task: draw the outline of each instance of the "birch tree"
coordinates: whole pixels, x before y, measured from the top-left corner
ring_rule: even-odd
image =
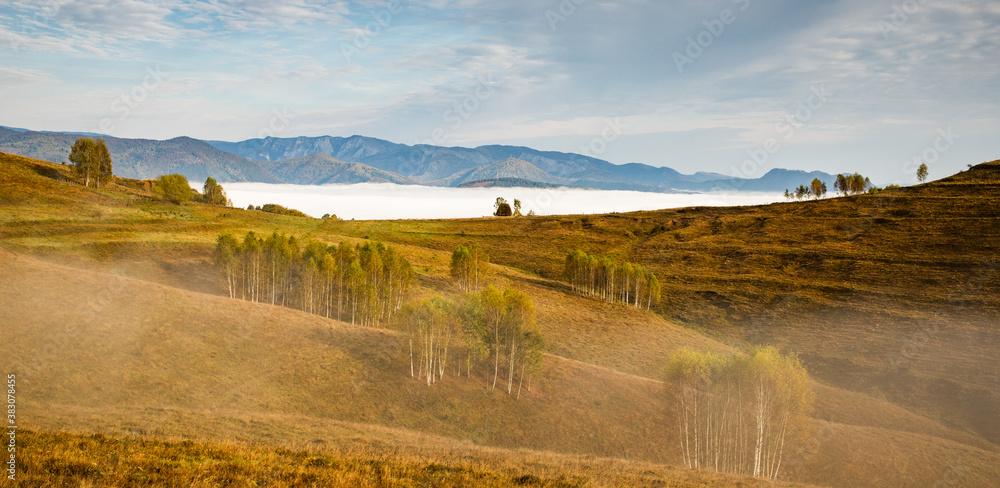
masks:
[[[679,445],[684,466],[775,479],[780,476],[784,453],[806,432],[813,396],[808,384],[808,376],[795,355],[783,355],[772,347],[762,347],[745,354],[737,352],[731,355],[682,349],[673,354],[665,375],[669,405],[677,418]]]
[[[620,263],[609,256],[599,257],[589,255],[580,250],[575,250],[568,254],[564,262],[564,275],[573,290],[582,295],[597,297],[615,303],[621,303],[638,308],[650,308],[660,300],[661,289],[659,281],[654,274],[641,265],[625,261]]]

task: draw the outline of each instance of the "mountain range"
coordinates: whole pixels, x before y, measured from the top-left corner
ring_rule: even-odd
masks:
[[[252,182],[310,184],[382,182],[436,186],[466,186],[482,181],[522,181],[536,184],[573,186],[599,189],[662,192],[700,192],[718,190],[763,191],[774,192],[807,184],[815,177],[831,185],[835,178],[827,172],[773,169],[760,178],[750,179],[703,172],[687,175],[670,168],[633,163],[619,165],[586,155],[538,150],[521,146],[486,145],[473,148],[399,144],[379,139],[355,135],[347,138],[334,136],[251,139],[239,142],[206,141],[185,137],[162,140],[130,139],[105,136],[118,175],[131,178],[153,178],[161,174],[178,173],[193,181],[202,181],[209,176],[223,182]],[[65,162],[73,143],[82,133],[43,132],[0,127],[0,151],[55,162]]]

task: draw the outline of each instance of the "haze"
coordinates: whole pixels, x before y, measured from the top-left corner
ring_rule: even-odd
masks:
[[[533,210],[537,215],[607,213],[682,207],[687,206],[725,206],[763,204],[782,200],[782,195],[766,193],[727,193],[665,194],[629,191],[610,191],[575,189],[495,188],[434,188],[388,184],[365,184],[316,186],[252,183],[227,183],[225,188],[235,207],[275,203],[299,210],[316,218],[328,213],[343,219],[418,219],[483,217],[492,214],[494,202],[499,195],[512,203],[515,198],[521,200],[523,213]]]

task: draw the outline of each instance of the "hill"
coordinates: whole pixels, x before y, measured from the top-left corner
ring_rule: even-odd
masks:
[[[991,360],[1000,344],[993,320],[1000,311],[1000,277],[996,262],[1000,232],[1000,180],[995,160],[941,181],[869,195],[736,208],[693,208],[596,216],[547,216],[513,220],[473,219],[450,221],[350,222],[328,223],[330,232],[447,250],[463,242],[478,242],[498,262],[550,278],[561,277],[563,257],[572,248],[644,263],[665,279],[662,314],[726,342],[774,343],[798,352],[811,372],[829,384],[886,398],[992,440],[1000,442],[1000,372]]]
[[[920,281],[925,278],[969,283],[977,275],[976,259],[993,252],[993,240],[956,245],[940,233],[946,229],[991,236],[997,168],[987,164],[943,182],[916,187],[900,208],[936,214],[941,222],[890,213],[898,207],[878,205],[877,218],[894,219],[897,241],[871,227],[854,227],[853,239],[840,239],[838,227],[874,201],[857,197],[734,209],[686,209],[608,215],[430,221],[335,222],[195,204],[171,205],[147,194],[133,181],[119,179],[109,188],[89,189],[69,180],[66,167],[0,153],[0,257],[0,314],[10,334],[0,365],[25,375],[20,406],[34,431],[108,432],[115,447],[133,437],[167,443],[201,433],[209,451],[220,440],[237,439],[263,449],[268,467],[286,462],[278,448],[290,439],[311,446],[302,456],[325,458],[318,444],[342,442],[379,453],[410,444],[411,436],[433,436],[462,450],[471,443],[505,449],[494,456],[526,461],[527,471],[514,471],[478,457],[440,461],[441,466],[483,466],[478,472],[549,478],[551,462],[598,484],[677,482],[678,471],[661,465],[679,463],[675,421],[665,411],[659,377],[664,362],[679,346],[727,351],[733,343],[774,341],[800,354],[818,380],[814,433],[789,459],[789,479],[829,486],[926,486],[957,478],[961,486],[990,486],[1000,477],[998,447],[983,438],[993,421],[988,406],[961,392],[947,404],[900,379],[928,380],[992,394],[996,330],[971,321],[946,324],[925,340],[894,328],[905,313],[915,323],[943,311],[987,319],[996,316],[986,305],[996,299],[991,276],[964,290],[961,308]],[[451,375],[431,388],[409,379],[401,336],[392,330],[357,327],[289,309],[228,299],[210,263],[212,244],[220,232],[276,231],[332,243],[369,237],[395,243],[417,271],[416,297],[459,294],[447,274],[454,243],[479,242],[491,251],[497,285],[515,284],[531,296],[548,349],[541,376],[519,400],[485,390],[482,374]],[[564,254],[574,248],[632,258],[655,269],[667,289],[665,306],[656,314],[573,295],[558,278]],[[864,387],[892,340],[913,342],[906,371],[887,376],[899,389]],[[831,259],[830,268],[775,267],[774,256],[787,256],[798,246]],[[883,263],[876,272],[843,276],[838,260]],[[934,249],[956,249],[942,265],[918,257]],[[67,453],[89,448],[87,438],[62,441]],[[181,448],[201,448],[150,444],[150,457]],[[85,473],[90,468],[77,454],[65,456]],[[562,454],[519,457],[522,448]],[[755,301],[769,293],[793,297],[777,302]],[[611,461],[558,457],[566,454],[617,458]],[[891,270],[892,287],[871,282]],[[607,468],[627,478],[600,478]],[[948,410],[927,412],[934,402]],[[818,234],[823,221],[834,228]],[[391,466],[413,466],[406,458]]]
[[[358,163],[348,163],[334,158],[328,155],[318,153],[296,158],[260,162],[263,167],[286,182],[294,184],[309,185],[365,183],[381,183],[412,184],[410,180],[399,175]]]
[[[203,430],[221,438],[248,437],[259,442],[281,442],[330,419],[431,433],[478,444],[623,458],[655,463],[678,463],[679,455],[671,434],[676,427],[657,397],[663,394],[656,382],[550,355],[542,375],[520,401],[501,393],[488,394],[478,373],[469,378],[454,376],[430,388],[408,377],[404,350],[395,332],[353,326],[288,309],[184,291],[122,277],[48,264],[3,252],[2,314],[12,326],[5,366],[20,372],[20,404],[30,428],[56,429],[87,424],[164,436],[187,436]],[[791,460],[802,466],[794,478],[851,487],[862,481],[897,487],[904,479],[919,480],[947,468],[946,459],[961,458],[970,473],[967,486],[987,486],[984,481],[1000,474],[1000,455],[985,443],[982,448],[928,434],[917,420],[905,431],[822,422],[822,446],[805,458]],[[901,479],[898,472],[886,472],[849,463],[826,473],[816,467],[828,464],[832,452],[847,460],[858,442],[873,443],[893,452],[894,461],[921,468]],[[680,329],[673,333],[672,346],[706,344],[694,334]],[[52,300],[61,300],[61,313],[46,313]],[[225,418],[247,419],[227,428],[218,422]],[[305,435],[310,439],[326,437],[319,430]],[[551,328],[567,322],[542,319]],[[616,336],[614,341],[634,343],[629,337]],[[539,303],[552,303],[532,290]],[[266,418],[268,429],[261,432],[260,421]],[[553,343],[573,343],[554,336]],[[946,438],[958,436],[939,428]]]
[[[204,142],[187,137],[180,137],[164,141],[140,139],[126,139],[104,136],[112,158],[116,175],[129,178],[148,179],[165,174],[178,173],[195,182],[202,182],[210,176],[221,182],[243,182],[248,181],[274,183],[281,181],[257,163],[218,149]],[[66,161],[73,143],[80,135],[76,134],[24,131],[16,131],[0,127],[0,151],[58,163]]]
[[[474,180],[461,183],[456,187],[463,188],[501,187],[516,188],[557,188],[565,186],[563,185],[544,183],[540,183],[535,181],[531,181],[519,178],[490,178],[488,179]]]
[[[556,183],[557,179],[528,162],[512,158],[508,158],[501,161],[497,161],[481,166],[460,172],[435,183],[447,186],[459,186],[468,182],[487,180],[514,179],[542,183]]]

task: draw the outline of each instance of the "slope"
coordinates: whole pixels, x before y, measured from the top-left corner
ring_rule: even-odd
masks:
[[[996,259],[1000,234],[1000,182],[996,177],[998,162],[990,162],[945,180],[877,194],[739,208],[693,208],[596,216],[559,216],[518,219],[470,219],[450,221],[327,222],[329,232],[449,250],[459,243],[477,242],[498,262],[553,278],[560,276],[564,256],[574,248],[644,263],[662,278],[665,299],[660,311],[673,319],[722,339],[776,344],[800,352],[811,372],[833,385],[885,397],[996,441],[1000,438],[1000,372],[992,358],[1000,345],[1000,336],[993,324],[1000,309],[1000,282]]]
[[[551,346],[544,376],[518,404],[508,405],[484,391],[481,380],[441,384],[432,392],[406,378],[406,363],[391,345],[395,334],[346,326],[287,310],[229,300],[16,256],[2,263],[4,307],[1,317],[27,317],[30,322],[15,335],[20,351],[28,351],[28,367],[48,371],[31,416],[40,417],[56,402],[78,408],[91,401],[99,411],[125,410],[123,423],[153,431],[160,427],[128,412],[131,407],[216,411],[279,411],[311,417],[324,416],[410,428],[494,444],[672,461],[671,419],[648,420],[662,414],[656,382],[614,371],[654,377],[671,350],[681,346],[726,348],[721,344],[643,312],[569,295],[564,285],[507,268],[497,269],[498,284],[513,282],[526,289],[538,305],[540,323]],[[198,205],[172,206],[149,200],[136,205],[126,188],[95,191],[60,179],[66,167],[5,156],[0,165],[0,240],[5,246],[120,274],[148,273],[153,278],[181,286],[218,291],[218,281],[204,272],[213,237],[227,229],[277,230],[337,242],[339,224]],[[920,480],[933,485],[931,474],[948,472],[950,460],[961,459],[973,483],[992,476],[990,445],[868,396],[821,388],[817,417],[836,423],[829,438],[817,436],[820,446],[801,453],[803,474],[816,472],[841,487],[869,479],[885,486],[897,486],[901,472],[884,466],[919,466]],[[403,250],[420,273],[420,292],[456,293],[447,280],[448,247],[441,251],[406,245]],[[887,446],[896,458],[863,469],[839,465],[829,453],[848,453],[850,444],[861,441]],[[532,253],[531,242],[497,232],[494,236]],[[441,232],[416,236],[432,247],[451,236]],[[64,196],[66,203],[45,208],[26,203],[43,201],[52,196]],[[404,234],[410,222],[382,222],[390,232]],[[454,239],[480,240],[484,235],[454,233]],[[537,219],[499,220],[505,226]],[[455,222],[438,222],[442,231]],[[556,254],[562,243],[549,242]],[[320,340],[329,326],[330,341]],[[50,303],[60,303],[64,308],[53,311]]]
[[[100,418],[103,410],[118,413],[123,424],[149,431],[178,432],[182,418],[186,432],[199,430],[197,412],[210,412],[201,421],[232,415],[275,414],[379,424],[433,433],[483,444],[676,463],[680,457],[671,439],[674,425],[662,406],[656,382],[549,356],[542,376],[520,400],[486,389],[481,375],[447,377],[433,389],[408,378],[401,340],[391,331],[360,328],[285,309],[178,290],[121,277],[66,268],[3,252],[0,256],[2,275],[0,314],[10,326],[4,369],[19,372],[21,417],[57,423],[60,409],[50,410],[49,405]],[[815,468],[830,465],[829,452],[846,451],[861,439],[894,451],[894,461],[921,466],[929,472],[948,469],[944,460],[960,458],[970,474],[967,486],[986,486],[985,481],[1000,475],[1000,456],[995,452],[919,434],[834,424],[825,428],[822,446],[812,456],[789,456],[797,477],[812,477],[817,482],[848,486],[862,479],[903,487],[897,474],[845,464],[843,469]],[[151,408],[180,413],[144,419],[141,413]],[[49,304],[58,299],[64,307],[54,313]],[[917,473],[915,480],[926,480],[927,473]],[[915,445],[914,458],[903,455]]]
[[[328,155],[319,153],[295,158],[260,162],[263,167],[283,180],[288,183],[304,185],[318,185],[338,183],[342,184],[361,183],[385,183],[408,184],[413,183],[400,175],[358,163],[348,163],[334,158]]]

